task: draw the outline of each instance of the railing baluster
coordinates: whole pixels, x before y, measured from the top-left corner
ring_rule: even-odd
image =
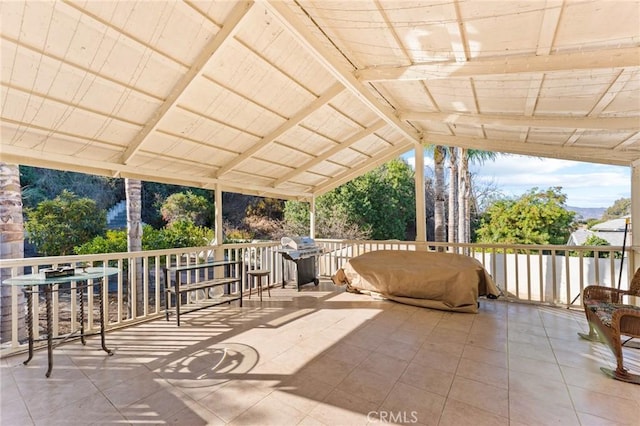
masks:
[[[348,260],[365,252],[382,249],[409,250],[445,248],[450,253],[467,253],[480,260],[505,293],[505,297],[545,303],[568,303],[582,292],[585,285],[590,284],[617,286],[617,274],[621,260],[615,258],[615,252],[621,252],[621,247],[600,246],[596,247],[572,246],[535,246],[496,244],[472,244],[400,241],[322,240],[316,241],[326,248],[326,253],[318,259],[322,274],[329,276],[336,272]],[[23,273],[37,273],[38,269],[59,264],[80,264],[88,262],[96,266],[112,264],[122,271],[112,280],[117,281],[117,288],[110,288],[106,279],[103,294],[107,304],[107,328],[111,329],[129,324],[136,320],[157,318],[163,314],[163,282],[162,265],[175,266],[204,261],[214,249],[209,246],[134,253],[118,253],[0,260],[0,268],[9,268],[12,277]],[[249,260],[253,267],[264,266],[272,269],[272,283],[281,282],[287,272],[282,267],[281,256],[274,251],[279,245],[278,241],[264,243],[246,244],[225,244],[216,247],[227,257]],[[21,316],[19,310],[24,308],[24,298],[19,288],[11,288],[11,342],[0,346],[0,355],[24,349],[18,338]],[[126,310],[126,303],[136,301],[135,271],[141,267],[143,271],[143,286],[144,310],[139,312],[134,304]],[[622,286],[627,285],[631,274],[629,265],[633,265],[633,250],[626,247]],[[74,331],[78,326],[76,317],[79,291],[76,287],[71,292],[70,307],[72,319],[71,327]],[[87,327],[95,329],[93,308],[94,296],[90,290],[87,295]],[[44,305],[34,296],[33,303],[35,338],[39,337],[38,316]],[[54,311],[59,314],[62,309],[59,304],[67,298],[53,293]],[[522,254],[526,254],[526,273],[520,264]],[[54,321],[58,322],[55,333],[59,334],[59,315],[54,315]],[[564,264],[557,263],[561,251],[565,257]],[[243,284],[236,291],[246,288],[246,278],[243,273]],[[560,264],[564,266],[565,272],[558,275]],[[565,280],[566,288],[559,292]],[[151,278],[150,272],[155,271],[155,278]],[[532,263],[538,261],[537,269]],[[192,281],[194,277],[189,275],[188,280]]]

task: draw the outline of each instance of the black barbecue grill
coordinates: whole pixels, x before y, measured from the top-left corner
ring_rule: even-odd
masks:
[[[281,247],[276,251],[282,255],[283,269],[284,272],[284,260],[294,262],[296,266],[297,284],[298,292],[301,285],[312,283],[315,285],[319,284],[317,269],[317,257],[321,255],[325,250],[321,247],[317,246],[314,240],[309,237],[283,237],[281,240]],[[285,287],[285,275],[283,272],[283,279],[282,286]]]

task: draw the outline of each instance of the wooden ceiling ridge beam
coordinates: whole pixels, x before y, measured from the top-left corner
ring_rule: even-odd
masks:
[[[543,56],[531,55],[484,58],[470,60],[466,62],[448,61],[429,63],[423,63],[400,67],[384,66],[364,69],[356,71],[355,75],[360,82],[404,80],[434,80],[458,77],[464,78],[480,76],[533,73],[548,73],[553,72],[616,68],[639,68],[640,47],[624,47],[622,48],[612,48],[589,51],[569,52]]]
[[[241,22],[253,5],[253,1],[244,1],[236,4],[224,23],[222,27],[209,41],[201,51],[190,68],[175,85],[167,98],[154,113],[139,134],[134,138],[125,151],[122,156],[122,163],[127,164],[158,126],[160,122],[174,106],[178,103],[189,87],[198,76],[200,76],[208,62],[212,59],[214,55],[227,40],[234,35],[239,28]]]
[[[640,117],[602,117],[550,116],[528,116],[493,114],[471,114],[436,112],[406,112],[399,115],[400,119],[411,121],[436,121],[450,124],[475,126],[484,125],[492,125],[514,127],[566,128],[581,129],[622,130],[635,130],[640,128]]]
[[[248,149],[241,153],[218,170],[215,176],[218,178],[229,172],[264,148],[288,131],[297,125],[314,112],[329,102],[344,90],[343,84],[336,83],[327,90],[269,134],[263,137]]]
[[[317,196],[325,193],[355,178],[364,174],[393,159],[398,157],[408,151],[414,149],[415,145],[414,143],[405,141],[394,148],[390,150],[386,150],[370,159],[359,164],[360,165],[347,170],[334,178],[324,183],[313,188],[313,194]]]
[[[300,7],[291,1],[273,0],[257,0],[271,13],[279,20],[281,24],[303,48],[310,52],[313,57],[367,107],[412,142],[421,142],[421,135],[415,130],[398,118],[390,107],[381,104],[371,91],[363,83],[358,80],[351,69],[335,56],[335,52],[331,51],[311,32],[306,23],[301,21],[299,17],[291,10],[289,6]]]
[[[276,188],[283,183],[296,176],[317,165],[356,143],[366,137],[383,128],[387,124],[382,120],[378,120],[377,122],[353,135],[343,142],[336,145],[320,155],[305,163],[301,166],[286,174],[278,179],[273,183],[273,187]]]

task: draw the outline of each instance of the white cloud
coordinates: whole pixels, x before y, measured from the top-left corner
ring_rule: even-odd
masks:
[[[610,207],[617,199],[630,197],[630,168],[624,167],[570,161],[566,160],[511,155],[497,157],[496,161],[487,161],[483,164],[472,164],[471,168],[477,182],[491,183],[508,196],[519,196],[534,187],[542,189],[559,186],[567,197],[568,205],[579,207]],[[414,168],[415,160],[412,152],[404,156]],[[425,157],[425,167],[433,169],[433,160],[429,157]]]

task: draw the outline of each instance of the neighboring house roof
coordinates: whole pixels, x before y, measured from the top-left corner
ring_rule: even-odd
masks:
[[[626,220],[631,217],[628,214],[627,216],[611,220],[597,224],[591,227],[591,230],[598,231],[607,231],[620,232],[624,232],[625,228]]]
[[[593,226],[590,230],[586,229],[579,229],[573,232],[570,236],[567,245],[584,245],[584,244],[590,236],[594,235],[607,241],[612,246],[621,246],[625,243],[624,238],[625,232],[625,225],[627,216],[622,218],[610,220]],[[626,244],[630,245],[631,232],[629,228],[628,230]]]

